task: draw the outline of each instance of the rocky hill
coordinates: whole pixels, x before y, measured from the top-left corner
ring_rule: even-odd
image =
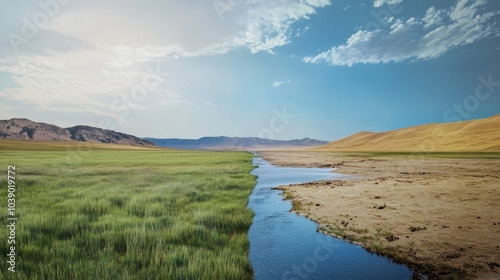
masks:
[[[16,118],[8,120],[0,120],[0,139],[19,140],[44,141],[72,141],[91,142],[108,143],[128,145],[139,146],[154,146],[154,143],[131,135],[94,127],[80,125],[68,128],[63,128],[50,124],[39,122],[34,122],[28,119],[22,118]]]

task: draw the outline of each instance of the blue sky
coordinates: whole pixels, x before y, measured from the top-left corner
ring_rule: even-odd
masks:
[[[108,1],[58,0],[16,1],[0,0],[0,119],[23,117],[67,127],[78,124],[92,125],[142,136],[165,138],[196,138],[204,136],[257,136],[276,139],[287,139],[309,137],[325,140],[334,140],[362,130],[383,131],[432,122],[439,123],[480,118],[500,114],[500,2],[491,0],[372,0],[368,1],[290,0],[216,0],[212,1],[186,0]]]

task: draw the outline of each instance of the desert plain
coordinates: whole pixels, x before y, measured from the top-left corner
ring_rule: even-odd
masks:
[[[341,180],[321,181],[295,185],[281,186],[285,197],[292,200],[293,210],[317,222],[319,231],[356,243],[370,251],[387,256],[397,262],[406,264],[411,268],[433,279],[500,279],[500,162],[499,155],[494,153],[472,154],[397,154],[339,153],[319,151],[277,151],[261,153],[263,158],[278,166],[313,167],[333,168],[333,172],[351,175]]]

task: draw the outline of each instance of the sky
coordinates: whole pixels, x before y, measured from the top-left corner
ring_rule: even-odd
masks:
[[[21,117],[66,127],[82,124],[110,129],[143,137],[170,138],[197,138],[205,136],[252,136],[275,139],[295,139],[307,137],[330,141],[361,131],[384,131],[422,124],[470,120],[500,114],[500,0],[369,0],[365,1],[327,0],[32,0],[18,1],[0,0],[0,120]]]

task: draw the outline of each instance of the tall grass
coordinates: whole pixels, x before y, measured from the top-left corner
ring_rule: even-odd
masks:
[[[2,261],[2,278],[9,279],[252,279],[253,273],[248,256],[249,244],[247,233],[254,215],[247,207],[248,197],[255,183],[255,178],[248,173],[252,170],[251,154],[236,152],[132,151],[98,151],[80,152],[78,158],[69,157],[67,152],[38,152],[2,151],[0,155],[3,173],[0,177],[1,220],[6,222],[7,176],[7,165],[17,165],[17,207],[16,249],[18,253],[15,273],[7,272],[7,263]],[[6,225],[0,227],[0,253],[5,260],[8,252]]]

